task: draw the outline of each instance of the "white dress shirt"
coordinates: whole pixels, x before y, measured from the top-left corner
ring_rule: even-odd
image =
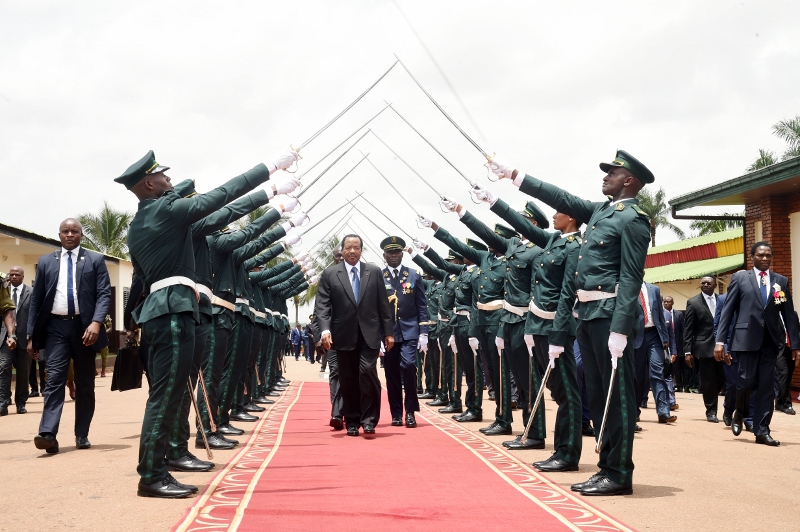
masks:
[[[60,264],[59,273],[55,296],[52,309],[52,314],[68,316],[67,287],[68,274],[67,265],[67,250],[62,247],[60,259]],[[73,298],[76,315],[80,313],[78,300],[77,285],[77,272],[78,256],[81,248],[78,246],[72,250],[73,281]]]

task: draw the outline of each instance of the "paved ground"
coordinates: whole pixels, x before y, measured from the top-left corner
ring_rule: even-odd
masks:
[[[800,489],[800,417],[776,413],[772,425],[773,436],[783,443],[776,449],[754,444],[750,432],[735,439],[722,423],[715,425],[706,422],[700,394],[678,394],[678,422],[673,426],[658,425],[654,408],[642,411],[642,433],[636,436],[634,458],[636,465],[633,496],[590,499],[592,503],[638,530],[706,530],[724,527],[728,530],[797,530],[797,513],[794,496]],[[97,379],[97,409],[89,438],[93,449],[76,451],[73,437],[74,409],[71,400],[65,404],[60,433],[61,454],[49,456],[34,448],[32,441],[37,431],[42,404],[42,397],[31,399],[26,416],[12,413],[0,420],[0,469],[5,498],[0,518],[0,530],[58,529],[148,531],[169,530],[192,503],[192,499],[169,501],[136,497],[138,442],[146,390],[110,392],[111,377]],[[550,475],[553,481],[564,486],[584,480],[596,471],[592,440],[585,438],[580,472]],[[319,365],[287,358],[288,378],[295,380],[320,381]],[[214,472],[197,474],[175,473],[176,479],[202,486],[211,480]],[[550,456],[552,439],[547,450],[517,453],[527,463]],[[235,451],[215,451],[215,461],[222,464],[233,456]],[[546,401],[548,426],[553,427],[555,403]],[[327,412],[320,412],[320,430],[326,430]],[[487,422],[471,424],[475,431],[492,420],[486,415]],[[199,457],[205,458],[205,450],[195,451]],[[499,444],[505,437],[493,438]],[[514,516],[508,516],[510,529]],[[247,430],[247,423],[236,424]]]

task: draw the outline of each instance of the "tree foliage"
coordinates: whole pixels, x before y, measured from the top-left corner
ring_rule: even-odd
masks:
[[[690,225],[690,229],[696,232],[696,236],[701,236],[713,233],[726,231],[732,229],[743,226],[742,220],[738,219],[732,219],[730,220],[695,220]],[[721,216],[744,216],[743,213],[734,214],[732,213],[726,213]]]
[[[800,115],[797,115],[793,118],[779,121],[772,126],[773,134],[788,144],[787,148],[782,155],[780,160],[785,161],[791,158],[800,156]],[[759,149],[759,157],[752,164],[747,167],[746,172],[752,172],[777,163],[778,159],[773,151],[763,149]]]
[[[670,211],[666,201],[666,193],[662,187],[654,193],[645,188],[639,192],[637,197],[639,200],[639,207],[648,215],[650,222],[651,246],[656,247],[656,237],[657,229],[662,228],[669,229],[681,239],[685,238],[684,232],[670,221]]]
[[[134,214],[109,208],[108,202],[104,200],[104,205],[98,214],[88,213],[81,214],[77,218],[83,228],[83,233],[81,245],[88,249],[121,258],[129,259],[129,255],[127,243],[127,233]]]

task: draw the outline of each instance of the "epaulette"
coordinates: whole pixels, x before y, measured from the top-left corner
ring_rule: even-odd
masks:
[[[529,248],[531,248],[535,246],[536,245],[532,242],[529,242],[527,246]]]
[[[575,235],[569,235],[565,238],[567,238],[567,241],[571,243],[571,242],[575,241],[576,238]]]
[[[634,204],[632,207],[637,213],[649,219],[649,217],[646,212],[641,209],[638,205]]]
[[[452,275],[450,277],[451,281],[455,281],[457,278],[458,277],[454,274],[450,274]]]

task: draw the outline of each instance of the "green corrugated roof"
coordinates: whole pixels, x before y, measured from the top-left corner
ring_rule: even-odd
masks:
[[[672,243],[654,247],[648,248],[648,255],[685,249],[698,246],[730,240],[743,237],[743,228],[737,228],[726,231],[719,232],[678,241]]]
[[[716,274],[744,268],[744,257],[740,254],[735,255],[717,258],[669,265],[646,269],[645,272],[644,280],[650,283],[655,283],[677,281],[693,279],[700,279],[703,275]]]

